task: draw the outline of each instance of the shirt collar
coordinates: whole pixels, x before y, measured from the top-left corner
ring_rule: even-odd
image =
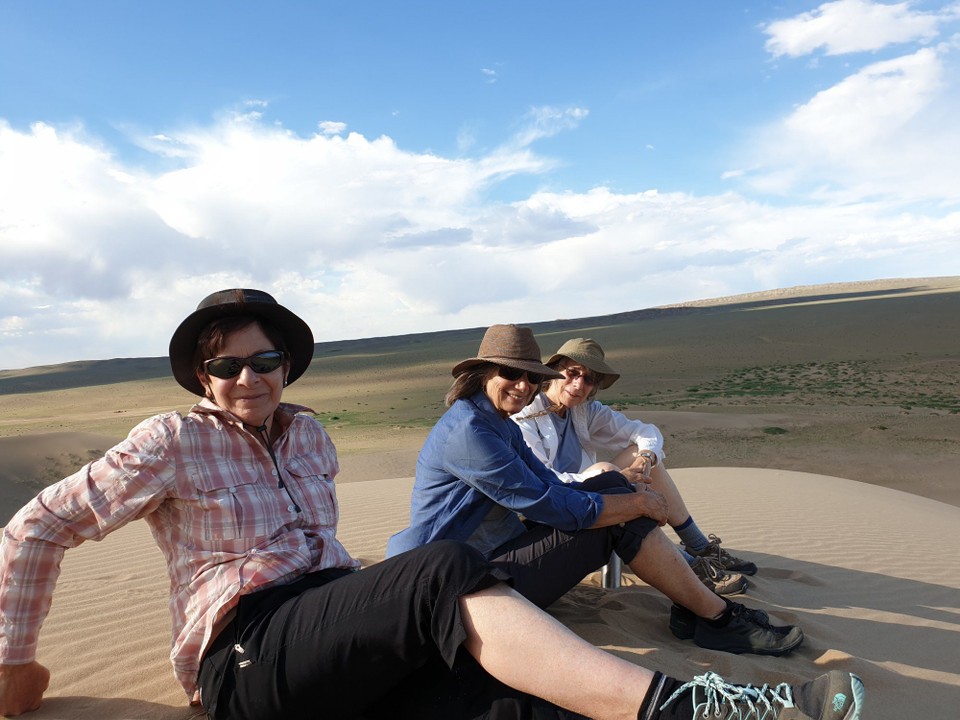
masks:
[[[190,413],[215,415],[223,421],[240,427],[244,426],[243,422],[233,414],[219,406],[209,398],[204,397],[191,408]],[[315,411],[308,407],[289,403],[280,403],[274,414],[274,418],[284,430],[291,424],[296,415],[303,412],[315,414]]]

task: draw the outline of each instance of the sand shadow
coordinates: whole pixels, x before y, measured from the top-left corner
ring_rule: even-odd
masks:
[[[763,608],[779,621],[798,624],[804,629],[805,644],[784,658],[769,658],[752,655],[734,656],[704,649],[673,637],[668,627],[670,600],[646,585],[607,590],[583,583],[550,608],[551,614],[596,645],[602,646],[622,658],[686,677],[711,669],[738,681],[766,681],[771,675],[792,681],[809,679],[833,667],[858,673],[868,687],[868,718],[898,720],[904,717],[947,717],[960,706],[960,591],[955,587],[755,553],[749,556],[762,567],[747,595],[734,598],[749,606]]]
[[[188,706],[185,701],[183,706],[177,707],[129,698],[101,698],[85,696],[63,696],[47,698],[39,710],[24,716],[35,720],[196,720],[205,719],[206,715],[201,708]]]

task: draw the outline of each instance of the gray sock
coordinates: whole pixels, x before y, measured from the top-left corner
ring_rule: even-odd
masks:
[[[693,552],[697,552],[706,548],[710,543],[709,539],[705,536],[694,521],[691,515],[682,524],[672,527],[685,547]]]

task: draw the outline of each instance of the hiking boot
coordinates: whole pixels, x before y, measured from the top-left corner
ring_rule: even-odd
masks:
[[[675,603],[671,606],[669,626],[673,635],[679,639],[685,640],[694,639],[697,617],[695,613],[684,607]],[[744,606],[744,613],[751,613],[758,622],[769,625],[769,615],[761,609],[752,609]],[[770,626],[775,630],[786,634],[792,626]]]
[[[729,620],[721,627],[710,621],[697,618],[695,622],[693,640],[700,647],[737,654],[746,653],[774,656],[781,656],[789,653],[801,644],[804,636],[799,626],[774,626],[769,623],[769,618],[765,612],[750,609],[740,604],[727,601],[729,609]]]
[[[697,677],[679,687],[659,709],[663,711],[671,704],[683,699],[688,691],[694,712],[692,718],[716,717],[743,720],[859,720],[866,693],[861,679],[852,673],[831,671],[801,686],[792,686],[784,682],[772,688],[765,684],[761,687],[731,684],[712,671]]]
[[[740,574],[730,574],[725,571],[715,562],[711,558],[695,557],[693,562],[690,566],[694,573],[706,587],[720,596],[743,594],[750,583]]]
[[[722,540],[714,534],[710,534],[708,538],[710,542],[705,548],[695,551],[688,547],[684,546],[685,550],[691,555],[712,560],[724,570],[730,573],[738,573],[751,576],[757,573],[757,567],[755,563],[737,557],[720,547]]]

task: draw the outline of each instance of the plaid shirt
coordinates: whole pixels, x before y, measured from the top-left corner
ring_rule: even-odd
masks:
[[[0,663],[26,663],[34,659],[40,627],[49,609],[64,550],[89,539],[98,540],[130,521],[144,517],[167,561],[171,589],[172,639],[171,659],[176,676],[190,697],[195,693],[201,656],[212,639],[216,623],[237,605],[239,596],[270,586],[285,584],[306,573],[332,567],[359,567],[335,537],[339,513],[333,479],[339,470],[334,446],[318,421],[299,413],[307,408],[281,403],[274,418],[285,430],[273,447],[280,474],[263,443],[235,417],[204,399],[185,417],[172,412],[148,418],[131,431],[127,439],[73,475],[44,490],[8,523],[0,547]]]

